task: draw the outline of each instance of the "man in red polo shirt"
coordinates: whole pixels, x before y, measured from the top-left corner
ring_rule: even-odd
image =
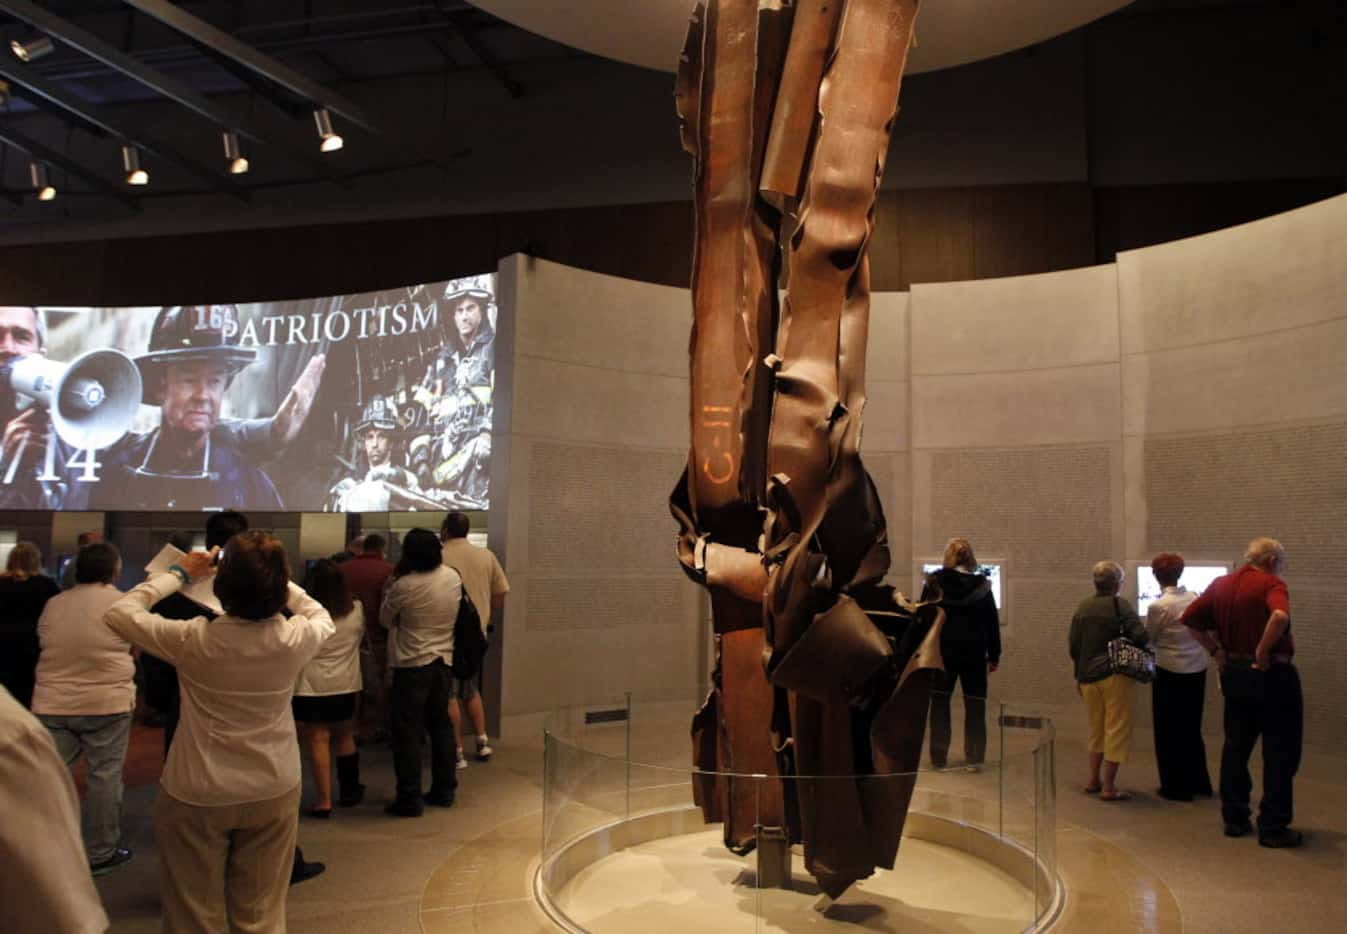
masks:
[[[1295,847],[1303,841],[1302,833],[1289,827],[1293,814],[1293,780],[1300,763],[1303,732],[1303,699],[1297,670],[1292,663],[1294,643],[1290,630],[1288,589],[1281,575],[1286,560],[1282,543],[1270,538],[1255,538],[1247,548],[1244,566],[1216,580],[1187,608],[1181,618],[1214,657],[1220,669],[1221,686],[1225,701],[1224,722],[1225,737],[1220,770],[1220,789],[1226,836],[1239,837],[1252,832],[1250,804],[1252,782],[1247,763],[1261,733],[1263,748],[1263,793],[1258,820],[1259,843],[1269,847]]]
[[[362,705],[359,729],[362,740],[377,741],[386,736],[389,713],[387,701],[387,648],[388,630],[378,624],[384,589],[394,567],[385,559],[386,541],[382,534],[363,535],[360,553],[338,565],[353,596],[361,603],[365,618],[365,640],[368,651],[362,653],[363,680],[367,686]]]

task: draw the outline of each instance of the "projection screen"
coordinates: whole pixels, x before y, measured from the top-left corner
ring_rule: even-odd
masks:
[[[0,470],[0,509],[402,511],[488,508],[497,311],[495,275],[484,275],[368,293],[292,301],[223,305],[103,308],[0,306],[0,424],[4,425]]]

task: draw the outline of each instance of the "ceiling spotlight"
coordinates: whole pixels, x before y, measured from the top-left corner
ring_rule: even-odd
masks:
[[[37,196],[40,201],[52,201],[56,196],[57,192],[55,187],[50,184],[46,165],[38,162],[30,162],[30,178],[33,189],[37,192]]]
[[[250,167],[248,159],[242,156],[237,133],[231,130],[225,130],[222,135],[225,157],[230,173],[235,175],[248,173]]]
[[[51,53],[54,49],[54,45],[51,39],[46,36],[39,35],[25,42],[18,39],[11,40],[10,46],[13,53],[18,59],[24,62],[30,62],[35,61]]]
[[[335,132],[330,115],[326,108],[317,108],[314,112],[315,123],[320,140],[320,152],[333,152],[341,149],[344,144],[343,138]]]
[[[142,186],[149,184],[149,173],[140,166],[139,152],[135,146],[128,144],[122,146],[122,159],[125,172],[125,180],[129,185]]]

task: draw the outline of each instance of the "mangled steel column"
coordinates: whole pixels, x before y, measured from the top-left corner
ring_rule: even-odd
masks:
[[[678,78],[677,97],[684,146],[695,156],[696,241],[692,279],[694,314],[691,341],[691,447],[688,466],[670,502],[681,528],[677,553],[685,569],[710,589],[717,651],[717,685],[698,717],[699,769],[770,775],[778,771],[767,724],[774,701],[760,663],[764,653],[761,600],[767,577],[758,554],[772,373],[759,362],[771,350],[778,310],[776,215],[758,196],[756,186],[788,24],[785,12],[756,2],[714,3],[694,13]],[[783,826],[784,808],[778,783],[706,779],[697,784],[698,801],[709,820],[724,820],[726,845],[741,853],[753,848],[757,826]]]
[[[905,633],[882,632],[854,599],[884,578],[889,562],[883,510],[859,458],[869,303],[868,242],[906,55],[912,39],[917,0],[817,0],[792,5],[781,0],[712,0],[694,14],[677,86],[684,144],[696,158],[697,239],[693,265],[692,444],[688,468],[670,503],[681,527],[678,552],[684,568],[710,590],[718,649],[716,685],[693,725],[697,767],[778,777],[752,783],[753,802],[735,780],[699,779],[695,794],[708,820],[724,820],[726,844],[742,852],[753,844],[749,820],[778,838],[805,842],[806,867],[833,898],[878,866],[892,866],[912,789],[912,780],[865,777],[917,768],[932,672],[939,668],[939,613],[932,607],[915,613]],[[778,309],[777,285],[787,289]]]

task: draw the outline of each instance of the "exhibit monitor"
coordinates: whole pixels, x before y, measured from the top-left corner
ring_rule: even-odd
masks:
[[[995,559],[978,563],[976,573],[988,579],[997,609],[1002,613],[1002,622],[1005,622],[1004,613],[1005,607],[1002,575],[1003,577],[1004,560]],[[919,596],[928,575],[942,569],[943,563],[936,559],[924,559],[919,564],[919,571],[915,584],[915,593]]]
[[[138,307],[0,306],[0,416],[8,439],[0,466],[0,509],[75,510],[197,510],[386,512],[479,511],[488,509],[498,307],[494,273],[365,293],[276,302]]]
[[[1189,591],[1199,595],[1216,579],[1230,572],[1230,565],[1215,563],[1194,563],[1185,565],[1179,584]],[[1162,595],[1162,589],[1149,564],[1137,562],[1135,570],[1136,592],[1136,602],[1138,615],[1144,620],[1150,605]]]

